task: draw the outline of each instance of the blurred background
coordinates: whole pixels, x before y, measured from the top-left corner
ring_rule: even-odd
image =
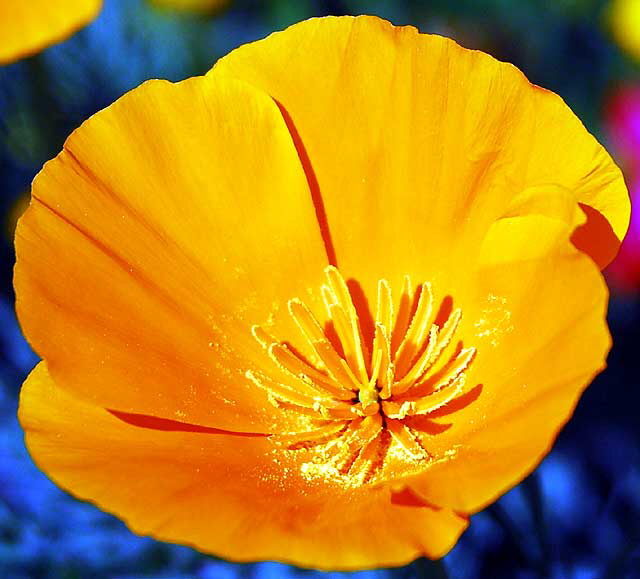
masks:
[[[609,149],[623,169],[632,197],[640,195],[640,0],[456,0],[314,0],[208,0],[106,0],[97,18],[65,41],[0,68],[0,579],[204,579],[317,577],[479,579],[640,579],[640,212],[636,214],[620,256],[606,272],[611,289],[610,324],[614,342],[608,368],[585,393],[574,416],[541,466],[525,481],[485,511],[473,517],[469,529],[446,559],[436,563],[420,560],[405,568],[355,573],[317,573],[274,563],[244,565],[227,563],[189,549],[134,536],[119,521],[57,489],[30,461],[15,416],[20,384],[37,359],[22,337],[13,311],[12,274],[13,257],[12,238],[16,219],[27,205],[30,182],[45,161],[57,154],[69,133],[89,116],[148,78],[178,80],[205,72],[218,58],[234,48],[305,18],[330,14],[376,14],[398,24],[413,24],[423,31],[449,35],[466,47],[480,49],[521,68],[531,81],[559,93],[588,127]],[[0,42],[7,23],[0,21]]]

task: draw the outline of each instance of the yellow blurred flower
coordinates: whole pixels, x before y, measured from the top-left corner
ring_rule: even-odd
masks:
[[[40,51],[53,44],[63,41],[95,18],[102,5],[102,0],[0,0],[0,65],[7,64]]]
[[[176,83],[148,81],[84,123],[34,180],[31,205],[17,227],[15,284],[19,317],[26,336],[44,360],[24,383],[19,414],[33,459],[61,486],[123,518],[133,530],[236,560],[274,559],[324,569],[355,569],[404,564],[421,555],[439,558],[455,544],[469,517],[527,475],[545,455],[589,382],[603,367],[611,343],[605,320],[608,293],[599,269],[613,258],[629,223],[629,201],[620,170],[559,97],[529,83],[516,68],[445,39],[370,17],[312,19],[230,53],[208,75]]]
[[[636,59],[640,59],[640,0],[613,0],[610,5],[609,10],[610,23],[615,39],[623,49]]]

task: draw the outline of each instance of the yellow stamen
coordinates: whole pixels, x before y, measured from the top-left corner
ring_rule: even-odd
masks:
[[[423,447],[418,438],[408,427],[398,420],[387,420],[387,428],[391,435],[412,458],[417,459],[426,459],[430,456],[427,450]]]
[[[461,319],[461,309],[455,309],[443,325],[441,332],[435,325],[431,328],[429,336],[429,342],[423,353],[414,364],[404,378],[393,384],[392,391],[395,395],[399,395],[405,392],[416,384],[429,369],[437,362],[444,351],[450,343]]]
[[[433,305],[433,297],[430,283],[425,283],[421,285],[421,290],[416,310],[408,329],[395,355],[396,374],[400,377],[404,373],[415,356],[426,335]]]
[[[367,369],[365,361],[365,348],[356,309],[354,305],[345,280],[336,268],[329,265],[325,270],[329,286],[323,286],[323,295],[330,316],[336,325],[336,330],[339,336],[346,356],[352,369],[362,382],[367,380]],[[327,293],[332,297],[331,302],[328,299]]]
[[[342,400],[350,400],[354,393],[342,387],[339,383],[301,359],[289,350],[285,344],[273,343],[268,347],[268,353],[272,359],[283,371],[325,393]]]
[[[410,276],[404,276],[403,286],[398,308],[398,311],[392,333],[391,352],[395,355],[406,333],[410,321],[413,302],[413,294]]]
[[[280,446],[283,446],[291,450],[296,450],[304,448],[308,449],[314,446],[335,440],[335,436],[340,434],[347,429],[349,423],[337,421],[331,421],[326,424],[307,432],[272,435],[269,440]]]
[[[392,328],[393,314],[393,305],[391,289],[387,280],[381,279],[378,283],[378,298],[376,314],[376,325],[380,325],[390,330]]]
[[[335,476],[349,486],[356,486],[378,480],[388,463],[390,473],[409,472],[428,467],[435,459],[424,445],[429,435],[420,434],[406,418],[428,415],[464,395],[466,386],[466,373],[476,354],[476,348],[458,345],[459,351],[439,365],[461,323],[461,310],[455,308],[441,326],[432,321],[434,298],[431,284],[426,282],[418,286],[417,302],[409,277],[405,278],[396,314],[390,284],[384,279],[378,281],[375,325],[369,351],[365,343],[356,306],[344,278],[334,266],[325,268],[326,283],[320,288],[328,320],[336,334],[332,342],[320,321],[302,301],[295,299],[288,301],[288,311],[307,343],[302,350],[275,339],[257,325],[251,331],[278,369],[290,382],[284,383],[261,373],[249,371],[247,377],[267,392],[271,401],[284,412],[294,412],[306,417],[309,431],[272,438],[289,449],[317,449],[317,457],[305,466],[304,473],[320,473],[324,476]],[[386,461],[388,454],[396,458]]]

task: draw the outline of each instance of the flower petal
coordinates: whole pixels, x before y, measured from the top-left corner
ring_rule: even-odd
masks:
[[[311,19],[260,41],[239,48],[219,61],[210,74],[239,77],[266,91],[285,108],[318,185],[327,222],[328,238],[344,275],[361,282],[371,303],[375,303],[376,282],[383,277],[399,288],[407,272],[430,280],[436,271],[473,255],[490,224],[510,211],[510,202],[521,192],[531,187],[551,186],[570,190],[575,200],[593,209],[579,237],[581,248],[603,265],[613,257],[628,224],[629,204],[621,173],[607,154],[558,96],[530,84],[517,69],[480,52],[467,50],[443,37],[419,34],[413,27],[394,27],[381,19],[365,17]]]
[[[235,430],[268,432],[278,427],[279,413],[244,374],[265,364],[270,372],[272,363],[250,333],[254,323],[290,334],[298,331],[287,312],[287,300],[319,288],[327,261],[305,175],[279,109],[268,96],[237,80],[199,77],[176,84],[160,81],[147,82],[89,120],[70,136],[62,153],[46,165],[34,181],[32,204],[18,226],[16,237],[17,263],[15,274],[18,313],[26,336],[59,382],[79,396],[105,407]]]
[[[34,459],[56,482],[76,495],[122,517],[136,533],[152,535],[160,539],[190,544],[201,550],[239,561],[274,559],[316,568],[351,569],[404,564],[425,553],[433,557],[444,555],[465,528],[468,521],[449,510],[430,507],[416,497],[408,502],[402,492],[392,494],[388,487],[345,489],[303,477],[297,453],[278,452],[266,437],[163,430],[133,426],[101,408],[85,403],[56,387],[43,362],[29,376],[21,394],[20,419],[26,433],[27,444]]]
[[[28,0],[4,0],[0,5],[0,61],[0,65],[9,63],[39,51],[52,44],[62,41],[95,18],[102,5],[102,0]]]
[[[603,369],[611,342],[605,321],[607,290],[601,275],[588,257],[561,241],[562,235],[556,232],[557,244],[550,240],[555,232],[543,222],[549,218],[529,216],[521,219],[532,223],[516,223],[526,240],[535,232],[541,244],[549,249],[542,255],[523,255],[522,260],[505,262],[490,258],[478,271],[463,304],[458,303],[465,313],[459,332],[466,346],[477,347],[477,355],[467,374],[468,384],[482,391],[469,405],[438,409],[431,417],[452,426],[434,437],[429,448],[436,456],[446,456],[413,482],[411,486],[429,501],[468,513],[479,510],[527,475],[549,450],[558,432],[570,417],[581,394],[597,373]],[[503,246],[518,236],[510,232],[505,237],[494,231],[493,243]],[[500,254],[496,250],[486,252],[491,257]],[[565,241],[569,232],[565,225]]]

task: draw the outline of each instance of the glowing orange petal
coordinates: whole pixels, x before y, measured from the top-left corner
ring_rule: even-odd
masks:
[[[90,119],[69,138],[62,153],[46,165],[34,181],[32,204],[17,227],[17,262],[15,278],[18,314],[26,335],[37,352],[46,359],[53,376],[72,392],[102,406],[235,430],[273,431],[284,419],[246,376],[247,370],[273,371],[271,363],[251,334],[252,324],[289,332],[298,330],[287,311],[287,300],[298,295],[308,298],[309,287],[319,293],[326,256],[305,176],[279,110],[269,97],[236,80],[199,77],[176,84],[151,80]]]
[[[285,108],[309,161],[307,169],[317,179],[327,223],[324,231],[344,275],[359,281],[371,303],[375,303],[377,279],[384,278],[397,288],[406,272],[437,283],[438,271],[449,269],[451,264],[470,261],[492,221],[510,212],[510,204],[521,191],[543,185],[566,189],[580,202],[594,209],[594,215],[601,215],[609,228],[587,226],[580,236],[581,248],[599,260],[600,267],[612,258],[627,227],[629,212],[628,197],[619,169],[558,96],[530,84],[517,69],[480,52],[465,50],[448,38],[420,34],[412,27],[397,28],[374,17],[311,19],[257,42],[241,47],[219,61],[210,74],[237,76],[268,92]]]
[[[30,451],[40,467],[47,471],[58,484],[124,518],[134,532],[189,544],[203,551],[238,561],[273,559],[317,568],[352,569],[405,564],[420,555],[441,556],[450,548],[467,525],[467,520],[449,510],[430,507],[416,497],[408,502],[401,491],[394,494],[388,487],[364,487],[346,490],[334,484],[317,484],[317,480],[305,478],[301,455],[275,448],[267,438],[140,427],[121,420],[103,409],[80,401],[55,385],[42,362],[31,375],[22,390],[20,416]]]
[[[605,321],[607,291],[601,276],[590,259],[567,244],[558,243],[556,249],[543,258],[504,262],[493,260],[478,271],[460,305],[465,313],[459,332],[466,342],[477,348],[477,354],[466,375],[467,383],[482,391],[469,405],[437,409],[430,417],[451,427],[430,439],[432,454],[444,457],[411,484],[429,501],[465,512],[476,512],[529,473],[549,450],[559,430],[570,417],[581,393],[597,373],[604,368],[610,340]],[[524,229],[524,235],[530,236],[535,229],[542,245],[550,245],[543,237],[551,234],[538,219],[528,217],[534,221],[532,230]],[[512,230],[507,236],[494,235],[493,242],[504,247],[507,242],[519,243]]]
[[[0,4],[0,65],[9,63],[39,51],[50,45],[64,40],[96,17],[102,5],[102,0],[3,0]]]

